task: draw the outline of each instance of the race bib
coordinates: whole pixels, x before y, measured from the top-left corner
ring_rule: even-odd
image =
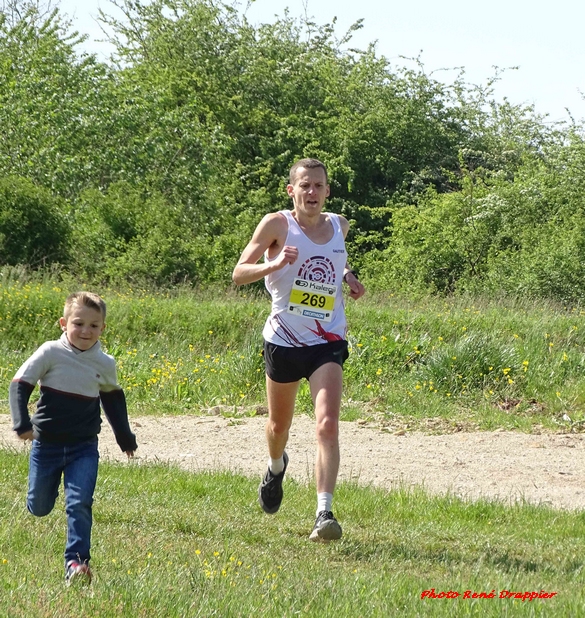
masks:
[[[337,292],[337,286],[329,284],[310,281],[297,277],[294,281],[288,305],[288,313],[299,316],[318,320],[324,322],[330,322],[332,318],[334,305]]]

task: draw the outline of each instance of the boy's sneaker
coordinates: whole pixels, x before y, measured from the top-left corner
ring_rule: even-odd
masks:
[[[282,472],[276,475],[271,472],[269,467],[259,487],[258,494],[258,498],[261,508],[268,514],[274,514],[279,510],[283,497],[282,484],[289,460],[286,452],[283,453],[284,467]]]
[[[87,584],[91,583],[92,575],[91,571],[87,563],[81,563],[72,560],[67,563],[66,570],[66,584],[70,586],[73,581],[79,581]]]
[[[321,511],[317,516],[313,530],[309,538],[314,541],[328,541],[341,539],[342,533],[342,529],[331,511]]]

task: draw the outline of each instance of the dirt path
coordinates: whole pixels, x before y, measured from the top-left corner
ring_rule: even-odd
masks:
[[[585,434],[553,434],[531,435],[502,431],[427,435],[420,433],[394,434],[353,422],[342,422],[340,432],[342,460],[339,478],[389,489],[399,484],[424,486],[429,492],[443,494],[449,492],[464,498],[488,497],[509,500],[523,499],[532,503],[543,503],[558,508],[585,509]],[[133,417],[131,421],[139,442],[138,459],[145,462],[171,461],[188,470],[226,469],[260,478],[265,471],[267,456],[264,439],[265,417],[230,419],[216,416]],[[312,477],[315,447],[314,422],[306,416],[297,416],[294,421],[287,450],[290,457],[289,474],[303,482]],[[109,426],[105,423],[99,440],[102,458],[124,461],[125,457],[116,444]],[[12,435],[9,415],[0,415],[0,445],[27,448]]]

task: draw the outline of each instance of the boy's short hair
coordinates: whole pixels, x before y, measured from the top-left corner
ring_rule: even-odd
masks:
[[[74,292],[68,296],[65,302],[63,318],[67,319],[74,305],[80,305],[94,309],[100,312],[105,323],[106,315],[106,302],[98,295],[91,292],[82,291],[80,292]]]
[[[323,169],[326,178],[326,182],[328,182],[328,174],[327,169],[324,163],[317,159],[311,158],[306,158],[298,161],[290,168],[289,177],[289,182],[291,185],[294,184],[295,179],[297,170],[300,168],[312,169],[319,168]]]

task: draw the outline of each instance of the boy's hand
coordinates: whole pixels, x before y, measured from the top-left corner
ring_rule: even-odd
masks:
[[[32,441],[33,439],[33,433],[32,429],[18,435],[19,439],[25,441]]]
[[[125,453],[129,459],[133,458],[134,456],[135,451],[125,451]]]

